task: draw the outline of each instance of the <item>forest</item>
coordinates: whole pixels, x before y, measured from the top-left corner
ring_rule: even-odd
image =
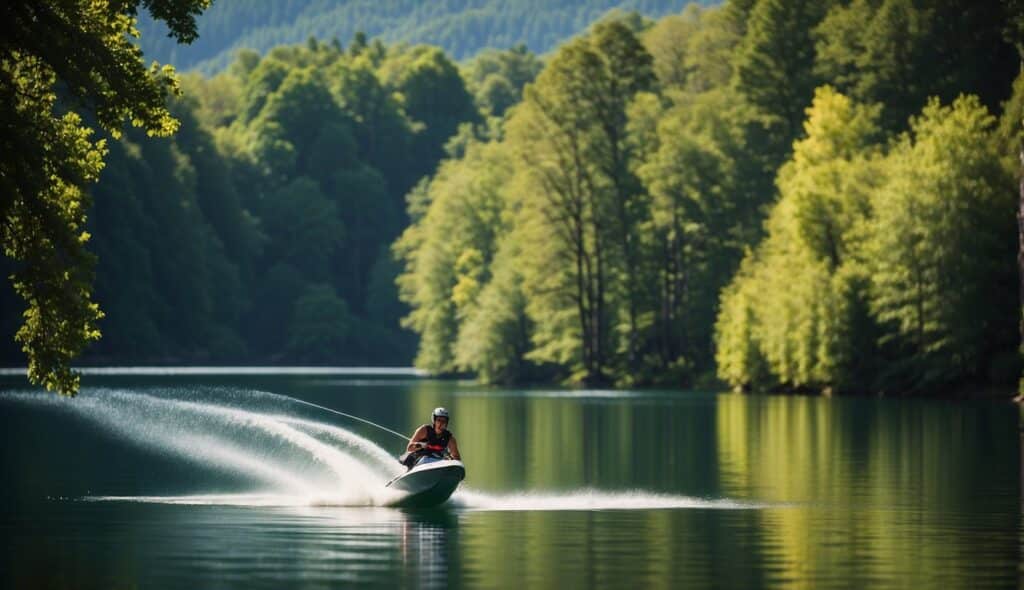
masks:
[[[687,0],[433,0],[290,0],[217,0],[197,19],[199,38],[185,46],[168,37],[166,24],[144,13],[140,14],[141,45],[147,58],[174,65],[180,70],[194,70],[209,74],[218,73],[229,65],[240,48],[251,48],[263,54],[276,46],[299,43],[312,36],[326,40],[349,40],[359,31],[388,43],[430,44],[441,48],[456,60],[469,59],[486,48],[510,48],[523,43],[537,54],[545,54],[611,12],[637,12],[654,18],[677,12],[686,5]]]
[[[845,3],[756,0],[703,9],[696,6],[652,23],[641,19],[605,21],[557,50],[500,125],[484,129],[410,196],[411,225],[395,246],[404,263],[400,296],[414,309],[405,322],[420,335],[416,364],[435,373],[466,371],[487,381],[558,380],[588,384],[715,387],[719,379],[734,388],[873,393],[941,392],[967,385],[1001,384],[1011,392],[1019,372],[1015,210],[1024,95],[1010,5],[956,1],[860,0]]]
[[[83,308],[88,362],[406,364],[440,375],[469,374],[486,383],[555,382],[596,385],[799,390],[817,392],[910,393],[979,385],[1014,386],[1020,374],[1016,207],[1024,113],[1019,8],[1013,3],[954,0],[732,0],[713,8],[694,4],[661,19],[615,12],[541,58],[524,46],[486,50],[462,62],[438,46],[389,43],[365,34],[280,46],[264,54],[244,49],[219,74],[184,74],[168,109],[179,125],[174,135],[132,128],[105,134],[105,166],[90,191],[82,241],[95,256],[94,307]],[[24,364],[18,332],[24,302],[5,284],[0,292],[0,360]],[[4,261],[6,275],[25,270],[17,256]]]
[[[88,362],[266,362],[364,364],[409,364],[415,345],[414,336],[398,326],[405,309],[397,298],[394,280],[399,269],[389,247],[407,223],[404,197],[421,177],[432,173],[460,124],[483,121],[477,102],[501,109],[540,66],[525,48],[483,53],[464,73],[440,49],[424,46],[386,45],[358,34],[347,47],[316,42],[278,48],[262,59],[253,52],[242,52],[229,70],[211,79],[193,75],[182,78],[183,97],[170,103],[170,112],[181,124],[173,137],[149,138],[144,130],[126,129],[121,139],[108,138],[105,168],[90,194],[93,205],[86,222],[90,250],[97,258],[94,294],[105,316],[98,323],[102,335],[85,353]],[[22,303],[5,284],[2,298],[4,359],[12,365],[25,362],[12,337],[21,322]]]

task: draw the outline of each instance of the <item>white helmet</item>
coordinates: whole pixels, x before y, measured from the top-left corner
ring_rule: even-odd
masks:
[[[449,412],[446,408],[442,407],[438,407],[433,410],[431,417],[431,423],[433,423],[438,417],[442,417],[450,420]]]

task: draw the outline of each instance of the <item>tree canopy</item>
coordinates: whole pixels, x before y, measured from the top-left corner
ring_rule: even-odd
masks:
[[[398,324],[407,309],[398,299],[395,278],[399,272],[389,248],[407,222],[406,195],[423,175],[433,174],[449,143],[473,136],[473,124],[483,127],[485,115],[457,65],[436,48],[385,45],[356,37],[348,47],[311,41],[299,46],[278,48],[262,59],[243,53],[229,70],[211,79],[189,74],[180,81],[185,96],[170,99],[167,113],[179,130],[171,137],[150,136],[144,130],[105,131],[106,166],[96,185],[83,184],[77,221],[91,236],[88,249],[96,255],[95,296],[106,315],[93,305],[86,362],[268,362],[380,364],[410,363],[415,342]],[[489,54],[501,67],[489,75],[520,87],[532,78],[537,58],[523,48]],[[83,289],[92,286],[92,266],[80,267]],[[14,309],[13,293],[0,290],[4,311]],[[23,363],[17,350],[4,346],[4,358]],[[53,322],[69,318],[55,313]]]
[[[52,14],[103,31],[128,70],[46,62],[70,46],[4,39],[3,117],[4,246],[16,290],[30,305],[18,338],[29,355],[33,377],[66,392],[77,385],[67,363],[87,345],[90,361],[415,364],[434,374],[470,373],[487,382],[556,381],[597,385],[717,387],[845,392],[911,392],[1013,382],[1019,374],[1013,214],[1024,95],[1014,31],[1020,14],[1014,2],[732,0],[711,8],[694,5],[658,20],[619,11],[607,15],[541,59],[520,43],[481,52],[461,65],[441,47],[388,42],[365,34],[238,53],[213,76],[190,74],[179,80],[185,95],[166,101],[179,85],[168,70],[145,70],[127,37],[136,7],[164,15],[186,41],[204,28],[192,18],[203,3],[141,3],[115,14],[106,2],[14,4],[3,9],[12,22],[41,27]],[[0,325],[15,331],[15,293],[0,290]],[[256,10],[253,18],[304,7],[298,2]],[[20,359],[9,343],[2,344],[3,359]]]
[[[487,380],[559,378],[570,382],[699,386],[719,378],[736,387],[845,391],[920,391],[966,383],[1010,383],[1019,367],[1014,348],[1012,174],[1003,154],[1019,97],[1012,100],[997,134],[994,115],[1009,96],[1018,65],[1004,31],[1009,5],[950,1],[833,3],[756,0],[707,9],[694,6],[656,22],[612,17],[556,51],[497,126],[468,150],[453,154],[410,204],[411,225],[397,247],[405,265],[401,296],[413,309],[406,322],[420,335],[419,365],[435,372],[470,371]],[[970,23],[966,44],[943,32],[962,17]],[[502,154],[512,165],[499,168],[478,159],[487,153]],[[480,236],[464,243],[450,236]]]
[[[17,338],[28,358],[29,378],[61,393],[73,393],[79,384],[68,363],[91,341],[99,337],[97,322],[103,315],[91,297],[94,258],[84,249],[90,235],[84,228],[89,202],[83,188],[98,178],[107,148],[105,139],[95,139],[93,125],[117,137],[125,120],[153,135],[169,135],[178,125],[165,106],[165,96],[178,90],[173,68],[144,65],[140,49],[131,40],[138,36],[134,17],[141,6],[167,25],[172,36],[179,42],[191,42],[196,36],[195,18],[210,0],[143,0],[112,2],[97,0],[69,0],[55,3],[15,0],[0,7],[0,17],[5,21],[5,34],[0,42],[0,164],[0,213],[4,254],[13,261],[13,287],[28,305]]]

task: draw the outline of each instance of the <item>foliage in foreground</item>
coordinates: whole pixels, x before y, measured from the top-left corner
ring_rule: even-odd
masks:
[[[166,22],[175,40],[187,43],[196,37],[194,17],[209,4],[209,0],[180,0],[160,2],[81,0],[58,2],[14,0],[0,8],[0,16],[7,27],[0,43],[0,183],[3,254],[15,263],[11,276],[15,291],[28,305],[16,337],[27,357],[30,380],[65,394],[76,392],[79,380],[68,364],[90,342],[100,337],[97,322],[103,315],[91,297],[94,257],[84,249],[90,235],[84,228],[89,202],[82,189],[99,177],[107,142],[93,138],[93,125],[116,136],[127,119],[153,136],[172,134],[178,125],[165,108],[165,94],[178,91],[173,69],[144,66],[139,49],[131,42],[137,34],[133,17],[142,3],[156,18]]]

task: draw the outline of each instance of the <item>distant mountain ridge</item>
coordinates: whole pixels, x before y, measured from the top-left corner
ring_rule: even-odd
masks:
[[[388,42],[424,43],[440,46],[457,59],[464,59],[487,47],[506,48],[522,43],[536,53],[544,53],[581,31],[611,10],[632,11],[654,18],[681,11],[691,0],[310,0],[218,0],[198,19],[200,38],[189,46],[179,46],[166,35],[166,27],[145,14],[140,15],[141,44],[147,59],[171,64],[182,70],[196,70],[211,74],[225,68],[239,49],[250,48],[264,53],[274,46],[302,42],[312,35],[322,40],[337,39],[346,45],[358,30]],[[700,0],[700,4],[717,4],[717,0]]]

